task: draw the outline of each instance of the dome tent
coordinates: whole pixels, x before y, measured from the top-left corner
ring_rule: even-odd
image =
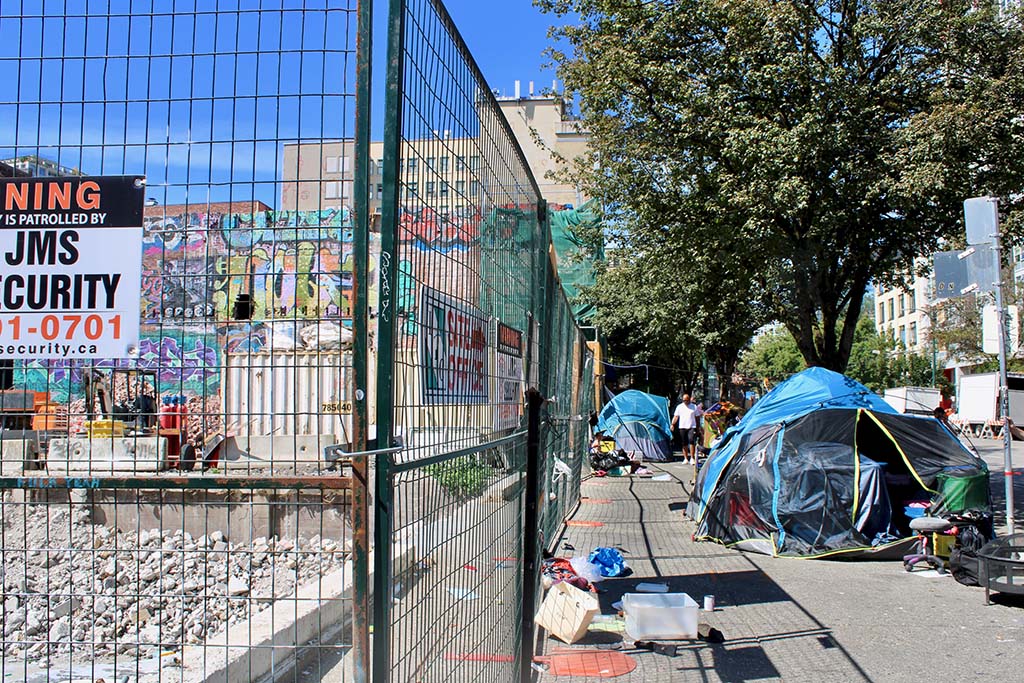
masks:
[[[614,439],[616,447],[631,453],[639,453],[647,460],[664,461],[671,453],[671,427],[668,415],[668,399],[636,390],[627,390],[613,397],[604,407],[599,415],[596,431],[601,432]]]
[[[987,505],[987,466],[935,418],[902,415],[861,384],[852,379],[822,368],[810,368],[782,383],[755,405],[737,426],[727,431],[700,471],[686,514],[698,523],[694,537],[774,555],[817,556],[839,553],[899,556],[911,537],[904,508],[913,501],[940,500],[944,482],[953,477],[977,477]]]

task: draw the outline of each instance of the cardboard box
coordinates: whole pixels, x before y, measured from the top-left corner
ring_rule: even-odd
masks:
[[[594,594],[581,590],[565,582],[558,582],[550,588],[535,618],[535,623],[547,630],[550,634],[568,644],[572,644],[584,636],[593,619],[600,611],[598,600]]]

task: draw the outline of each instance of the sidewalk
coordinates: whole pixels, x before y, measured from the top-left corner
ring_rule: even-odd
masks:
[[[934,572],[907,574],[899,562],[796,560],[744,553],[711,543],[692,542],[693,523],[683,516],[693,469],[677,462],[654,466],[655,474],[670,473],[671,482],[638,477],[590,479],[583,483],[583,501],[558,543],[557,555],[587,554],[595,546],[619,546],[634,572],[627,578],[606,580],[598,584],[602,614],[615,614],[612,604],[644,580],[667,583],[671,592],[687,592],[700,604],[704,595],[715,594],[717,610],[700,618],[724,633],[725,643],[714,645],[699,641],[680,641],[676,657],[635,650],[620,632],[591,632],[571,648],[622,651],[636,660],[635,671],[611,680],[651,683],[666,681],[878,681],[1011,679],[1024,668],[1024,601],[998,597],[1002,604],[985,607],[982,588],[968,588]],[[546,672],[539,677],[544,682],[592,680],[584,677],[562,677]],[[543,642],[544,655],[568,647],[550,637]],[[993,475],[993,489],[1003,484]]]

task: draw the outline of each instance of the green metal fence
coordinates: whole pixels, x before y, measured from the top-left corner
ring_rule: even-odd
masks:
[[[366,680],[368,524],[365,459],[350,468],[324,456],[365,442],[369,229],[369,73],[372,0],[1,0],[0,22],[0,194],[21,199],[0,208],[0,252],[23,239],[78,247],[42,263],[5,264],[0,275],[8,292],[31,281],[37,303],[7,296],[0,309],[0,585],[0,679],[9,680],[264,680]],[[104,297],[82,295],[82,283],[106,282]],[[34,284],[54,282],[49,298]],[[351,653],[352,673],[340,661]]]
[[[586,418],[593,404],[592,364],[553,266],[546,207],[524,155],[497,102],[440,0],[394,0],[391,4],[385,126],[378,338],[376,426],[379,444],[390,451],[377,457],[375,553],[374,680],[445,680],[511,681],[528,674],[532,648],[532,596],[539,578],[536,557],[577,500],[588,429]],[[523,404],[528,389],[548,399],[531,423]]]

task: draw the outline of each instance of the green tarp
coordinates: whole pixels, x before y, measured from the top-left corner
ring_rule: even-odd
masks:
[[[574,314],[577,320],[586,321],[593,317],[595,310],[592,305],[579,303],[577,299],[582,287],[592,286],[595,282],[596,273],[595,269],[596,263],[604,259],[603,249],[599,249],[596,253],[586,243],[584,235],[599,228],[600,220],[597,203],[593,200],[589,200],[579,207],[550,211],[551,233],[558,261],[558,271],[565,293],[573,307]]]

